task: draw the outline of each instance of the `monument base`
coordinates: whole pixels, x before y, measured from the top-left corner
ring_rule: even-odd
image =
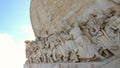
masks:
[[[87,62],[73,63],[47,63],[43,64],[45,63],[39,64],[26,64],[25,63],[24,68],[120,68],[120,56],[114,56],[106,60],[99,62]]]

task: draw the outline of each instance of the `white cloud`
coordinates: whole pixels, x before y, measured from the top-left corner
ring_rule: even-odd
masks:
[[[20,42],[15,42],[15,41],[12,36],[13,35],[11,35],[4,33],[0,33],[0,68],[23,68],[23,65],[25,61],[25,46],[23,45],[26,45]]]
[[[24,35],[23,39],[20,40],[22,41],[17,41],[12,37],[16,37],[17,36],[13,36],[9,34],[5,33],[0,33],[0,68],[23,68],[23,66],[25,62],[26,58],[25,57],[25,48],[24,44],[25,46],[24,41],[27,40],[31,40],[35,39],[33,31],[31,26],[25,25],[22,27],[22,31],[21,31]]]
[[[9,35],[4,33],[0,33],[0,45],[5,46],[10,44],[11,45],[15,45],[14,41],[12,40],[12,36]]]
[[[34,33],[31,26],[29,25],[24,25],[22,28],[22,30],[27,38],[25,39],[31,40],[35,39]]]

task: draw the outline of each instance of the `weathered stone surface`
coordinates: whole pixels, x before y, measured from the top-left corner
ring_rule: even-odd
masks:
[[[81,63],[83,62],[79,63],[53,63],[39,64],[26,64],[25,63],[24,68],[120,68],[120,56],[115,56],[117,57],[112,57],[108,59],[101,62],[91,62]]]
[[[89,18],[89,14],[96,13],[96,14],[101,13],[101,12],[106,10],[107,9],[112,7],[113,9],[113,7],[117,9],[119,8],[118,5],[115,4],[111,2],[112,0],[32,0],[31,5],[31,11],[30,9],[31,17],[31,21],[35,35],[37,36],[35,37],[44,36],[45,36],[47,31],[48,34],[54,33],[56,31],[60,31],[64,28],[62,27],[66,27],[67,25],[71,25],[72,23],[76,24],[75,23],[81,22],[81,18],[83,20],[87,20]],[[114,1],[118,3],[119,3],[119,0],[113,0]]]
[[[31,16],[31,22],[36,38],[36,40],[32,41],[26,41],[26,57],[27,59],[26,64],[31,64],[50,63],[70,63],[89,62],[98,62],[101,64],[105,62],[101,62],[106,60],[109,58],[117,55],[120,56],[120,0],[32,0],[31,3],[30,12]],[[110,61],[114,66],[114,62],[116,63],[119,61]],[[86,68],[91,68],[91,63],[89,67],[84,67]],[[106,65],[102,68],[107,67]],[[77,66],[80,68],[79,65]],[[87,64],[88,63],[84,64],[87,65]],[[56,65],[59,66],[59,64]]]

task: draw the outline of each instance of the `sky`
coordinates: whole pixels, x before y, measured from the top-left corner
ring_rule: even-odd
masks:
[[[30,0],[0,0],[0,68],[23,68],[24,63],[25,63],[26,58],[25,57],[25,45],[24,41],[27,40],[34,40],[34,34],[31,26],[30,17],[30,12],[29,14],[30,6]]]

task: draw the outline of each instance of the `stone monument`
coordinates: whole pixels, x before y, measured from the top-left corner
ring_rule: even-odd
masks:
[[[26,56],[27,60],[25,63],[24,68],[109,68],[120,68],[120,0],[31,0],[30,13],[31,22],[36,39],[33,41],[28,41],[30,40],[25,41],[26,45]]]

